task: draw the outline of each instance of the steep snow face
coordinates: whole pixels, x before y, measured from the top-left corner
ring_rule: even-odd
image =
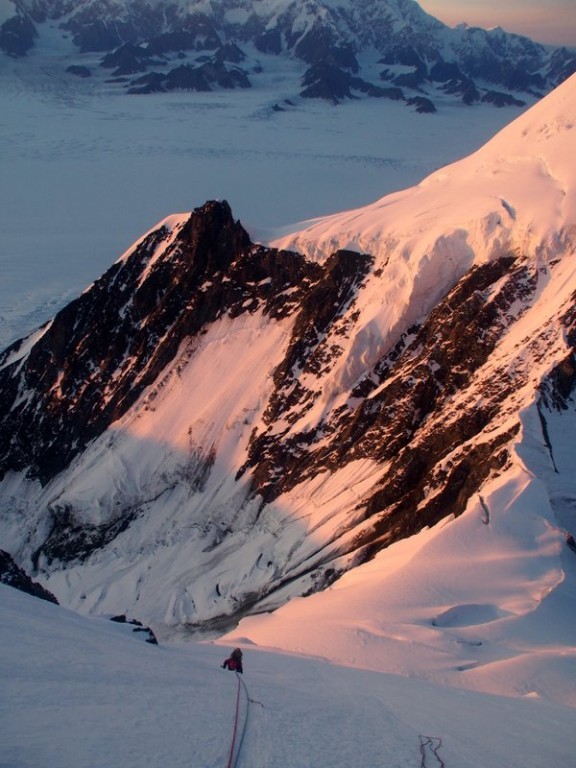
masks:
[[[267,562],[277,547],[265,525],[257,522],[260,504],[251,498],[248,482],[235,482],[236,469],[243,463],[250,434],[260,420],[272,386],[271,373],[282,357],[288,338],[286,323],[271,324],[260,312],[216,321],[199,339],[183,345],[173,362],[128,413],[95,441],[61,477],[48,485],[38,502],[58,517],[67,509],[73,510],[74,525],[86,531],[111,530],[111,548],[105,547],[83,566],[68,569],[53,577],[66,594],[72,584],[83,585],[69,604],[82,611],[106,611],[110,605],[139,602],[139,610],[160,624],[195,623],[198,616],[208,620],[215,614],[234,614],[237,610],[235,594],[239,584],[247,580],[254,591],[271,581],[272,571]],[[40,556],[38,568],[51,570],[46,558],[64,557],[71,540],[65,536],[54,542],[55,550]],[[77,542],[82,557],[91,551],[90,535]]]
[[[473,156],[436,174],[418,186],[360,210],[321,220],[281,242],[295,251],[254,245],[225,203],[210,203],[188,216],[171,217],[147,234],[104,275],[36,337],[15,344],[0,358],[1,446],[0,526],[5,547],[61,600],[83,611],[134,613],[163,633],[227,629],[246,613],[274,609],[292,597],[320,590],[389,546],[451,516],[458,518],[501,481],[524,488],[514,447],[521,439],[521,411],[539,407],[531,422],[532,449],[545,457],[531,471],[539,473],[555,452],[559,408],[571,414],[576,334],[573,197],[576,170],[571,153],[574,77],[529,114]],[[536,572],[552,585],[561,581],[555,564]],[[533,182],[538,206],[524,189]]]
[[[369,317],[362,317],[358,327],[380,335],[387,343],[397,339],[398,331],[429,312],[446,290],[472,267],[512,253],[549,263],[574,248],[576,213],[576,156],[567,149],[576,139],[575,117],[572,103],[576,90],[575,75],[538,106],[516,120],[475,154],[433,174],[416,187],[383,198],[372,205],[305,223],[302,229],[274,240],[274,246],[295,249],[321,262],[338,247],[376,255],[376,269],[381,269],[384,278],[362,304],[369,309]],[[392,314],[400,309],[402,317]]]
[[[315,220],[297,232],[278,239],[275,244],[295,246],[314,258],[324,258],[336,248],[352,248],[377,253],[385,260],[390,244],[398,241],[412,252],[422,253],[432,249],[438,238],[447,232],[461,230],[469,257],[465,265],[470,266],[472,257],[484,259],[500,255],[508,248],[525,246],[531,254],[549,242],[552,249],[557,235],[563,235],[574,221],[574,183],[576,175],[576,159],[567,149],[574,142],[574,116],[571,102],[576,88],[576,76],[573,76],[545,99],[512,122],[476,153],[433,174],[416,187],[384,198],[370,206]]]
[[[507,128],[473,156],[430,177],[417,188],[386,198],[367,208],[316,221],[275,244],[302,249],[320,260],[335,247],[361,247],[378,252],[379,241],[403,244],[413,221],[413,250],[381,248],[379,265],[384,279],[391,265],[400,263],[406,276],[415,252],[435,255],[437,272],[458,285],[446,304],[460,345],[478,350],[483,341],[466,336],[458,320],[463,274],[489,268],[507,254],[518,253],[516,263],[526,269],[516,285],[513,304],[504,313],[505,330],[491,356],[475,371],[473,387],[462,386],[446,402],[440,418],[411,443],[423,453],[433,450],[434,434],[464,411],[467,420],[483,409],[495,390],[510,389],[483,434],[513,429],[508,461],[469,498],[464,514],[388,547],[368,563],[349,572],[327,590],[305,599],[294,599],[271,615],[246,618],[223,642],[244,642],[330,658],[339,663],[382,670],[401,669],[404,674],[502,694],[550,697],[574,707],[574,647],[564,619],[574,603],[575,554],[565,541],[574,534],[574,450],[569,441],[576,412],[574,397],[574,255],[576,251],[575,161],[567,146],[574,143],[576,81],[574,77],[550,97]],[[388,310],[409,279],[394,276],[379,313],[371,312],[369,330],[380,341],[392,327]],[[443,342],[437,304],[427,322],[435,315],[432,360],[439,364]],[[437,248],[439,234],[445,224],[462,225],[450,248]],[[497,305],[511,288],[510,281],[497,299],[482,289],[483,312],[492,301]],[[418,305],[426,313],[427,291],[423,290]],[[442,466],[447,472],[457,455],[456,450]],[[438,492],[432,483],[425,492],[432,496]],[[439,287],[430,280],[429,293]]]
[[[527,466],[520,461],[485,486],[459,519],[449,518],[411,538],[395,543],[368,563],[348,572],[328,590],[305,598],[294,599],[271,614],[243,618],[238,628],[218,641],[226,645],[241,643],[330,659],[336,664],[396,673],[453,687],[489,692],[504,696],[543,698],[576,707],[573,682],[576,662],[571,626],[575,598],[576,554],[566,546],[566,528],[560,523],[571,519],[569,530],[574,531],[572,472],[561,473],[565,496],[550,507],[550,487],[532,475],[533,471],[547,479],[550,463],[543,457]],[[531,436],[523,434],[522,451],[534,446]],[[572,404],[569,425],[576,413]]]

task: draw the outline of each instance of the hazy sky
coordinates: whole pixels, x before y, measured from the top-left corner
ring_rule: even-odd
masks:
[[[423,9],[450,26],[463,22],[488,28],[501,25],[506,31],[522,34],[540,42],[576,47],[576,0],[417,0]]]

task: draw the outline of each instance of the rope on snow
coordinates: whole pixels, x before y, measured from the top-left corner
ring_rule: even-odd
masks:
[[[421,735],[419,736],[420,742],[420,747],[421,761],[420,768],[428,768],[426,760],[427,755],[427,751],[433,755],[439,768],[445,768],[445,764],[439,755],[438,752],[442,745],[442,740],[440,737]]]
[[[228,761],[227,768],[234,768],[238,759],[239,751],[237,753],[235,758],[234,756],[238,726],[240,694],[240,678],[237,672],[236,674],[238,680],[235,711],[233,729]]]
[[[251,698],[247,687],[243,679],[239,673],[235,672],[238,681],[233,729],[228,761],[227,768],[236,768],[243,744],[248,724],[250,704],[257,704],[264,707],[262,703]],[[427,753],[432,754],[434,757],[438,768],[446,768],[445,764],[438,753],[442,745],[442,738],[434,736],[419,735],[421,760],[420,768],[430,768],[427,764]],[[238,727],[240,708],[240,693],[242,689],[245,697],[246,707],[245,716],[240,731],[237,748],[236,743],[239,731]]]
[[[241,675],[237,672],[235,672],[238,681],[233,730],[228,761],[227,768],[236,768],[242,748],[248,725],[250,703],[258,704],[263,707],[262,703],[251,698],[247,687]],[[246,706],[244,719],[241,727],[239,729],[240,709],[240,695],[242,689],[245,697]]]

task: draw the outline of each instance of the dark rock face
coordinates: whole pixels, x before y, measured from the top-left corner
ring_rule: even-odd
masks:
[[[100,65],[105,68],[114,69],[114,76],[121,76],[146,71],[149,66],[153,64],[158,63],[158,59],[146,49],[131,43],[127,43],[120,46],[114,51],[103,57]]]
[[[416,73],[422,78],[426,76],[427,72],[427,67],[425,63],[414,47],[408,44],[400,44],[389,48],[385,56],[380,61],[380,63],[389,65],[400,64],[404,66],[413,67]]]
[[[435,106],[433,102],[429,99],[425,97],[413,97],[406,100],[407,105],[412,106],[418,113],[427,114],[432,114],[437,111]]]
[[[180,90],[204,92],[210,91],[214,88],[230,89],[251,87],[250,79],[237,67],[227,67],[223,61],[212,60],[197,67],[182,65],[171,70],[166,74],[156,72],[150,73],[134,80],[127,92],[133,94],[139,94]]]
[[[55,560],[65,562],[86,559],[93,551],[103,548],[129,527],[135,519],[137,514],[136,510],[124,510],[120,517],[102,525],[95,525],[79,524],[76,520],[72,510],[68,508],[60,509],[57,514],[51,514],[51,529],[42,545],[32,556],[32,566],[37,569],[40,556],[45,557],[49,563]]]
[[[430,68],[430,79],[435,82],[442,83],[441,88],[446,94],[460,96],[464,104],[471,105],[480,101],[498,106],[512,105],[517,106],[523,106],[524,102],[516,99],[509,94],[495,91],[486,91],[483,96],[472,78],[465,75],[461,69],[453,62],[446,62],[441,58]]]
[[[38,35],[36,28],[30,17],[26,15],[15,16],[7,20],[0,28],[0,49],[10,56],[15,58],[25,56],[33,46]]]
[[[449,80],[443,84],[442,89],[447,94],[459,96],[464,104],[471,105],[480,101],[480,94],[478,89],[471,79],[464,77],[464,78]]]
[[[110,51],[128,42],[133,42],[137,40],[137,36],[132,30],[131,25],[121,24],[111,24],[100,20],[96,20],[90,23],[82,24],[69,23],[67,27],[73,34],[73,38],[81,53]]]
[[[116,263],[85,293],[58,313],[26,359],[24,367],[9,364],[0,371],[0,407],[2,427],[0,441],[0,472],[25,469],[44,483],[64,469],[77,454],[126,411],[175,354],[182,337],[198,333],[203,326],[227,312],[232,316],[264,305],[271,316],[280,317],[297,302],[318,270],[299,256],[253,246],[241,225],[233,220],[227,204],[210,203],[192,214],[174,237],[164,226],[147,236],[126,263]],[[141,275],[157,250],[168,245],[168,257],[153,265],[149,278],[140,285]],[[4,360],[18,353],[18,342],[1,355]],[[198,290],[207,279],[213,280],[209,290]],[[98,538],[106,541],[113,532],[98,532]],[[288,286],[297,289],[290,296],[282,295]],[[264,276],[271,281],[262,284]]]
[[[92,73],[88,67],[77,65],[72,65],[67,67],[66,71],[78,77],[82,78],[86,78],[91,77]]]
[[[140,633],[144,635],[145,642],[154,645],[158,645],[157,639],[153,631],[150,627],[145,626],[138,620],[127,618],[125,614],[122,614],[111,617],[111,621],[116,623],[125,624],[133,627],[132,631],[136,633]]]
[[[255,45],[258,50],[263,53],[275,54],[279,54],[282,52],[283,44],[281,33],[278,29],[274,29],[268,30],[258,35],[255,40]]]
[[[565,48],[561,48],[553,52],[550,61],[546,78],[557,86],[569,77],[576,72],[576,57]]]
[[[495,91],[487,91],[482,97],[482,102],[486,103],[490,103],[498,107],[511,106],[525,106],[525,102],[515,98],[509,94]]]
[[[470,78],[481,78],[490,82],[499,84],[509,89],[527,91],[540,89],[545,86],[544,80],[540,74],[534,70],[534,63],[537,56],[535,45],[528,40],[525,41],[524,50],[517,52],[517,60],[513,63],[502,55],[506,47],[505,38],[501,36],[491,37],[484,32],[485,45],[480,48],[470,45],[463,54],[460,67]]]
[[[442,519],[448,510],[457,516],[489,476],[508,465],[507,445],[519,429],[518,424],[500,432],[487,429],[516,385],[503,372],[497,386],[484,390],[482,407],[471,394],[468,405],[451,414],[449,402],[458,392],[461,398],[473,384],[474,374],[485,364],[512,320],[519,297],[527,302],[537,286],[537,278],[512,256],[472,269],[430,315],[422,326],[409,329],[394,350],[389,351],[351,392],[350,404],[320,423],[316,430],[293,433],[281,440],[265,431],[254,437],[249,458],[258,491],[268,500],[327,469],[333,471],[351,461],[368,458],[388,466],[381,482],[367,501],[360,502],[356,511],[372,523],[352,540],[336,549],[340,555],[354,551],[356,564],[367,560],[383,547]],[[314,400],[315,392],[290,388],[284,371],[279,370],[270,419],[292,416],[296,419]],[[572,391],[576,377],[574,365],[566,369],[564,391]],[[312,360],[313,345],[308,341],[306,363]],[[565,374],[559,371],[554,374],[561,379]]]
[[[429,74],[428,66],[412,46],[400,44],[388,50],[386,56],[380,60],[380,63],[390,66],[399,64],[405,67],[410,67],[412,71],[404,72],[392,78],[395,86],[412,88],[417,90],[421,88],[427,80],[432,79]]]
[[[393,86],[394,87],[383,87],[374,85],[363,80],[357,77],[353,77],[350,82],[351,89],[355,92],[363,93],[371,97],[389,99],[395,101],[404,101],[408,102],[401,88]]]
[[[354,73],[358,72],[359,66],[352,45],[342,45],[331,31],[322,27],[320,22],[298,40],[294,47],[294,52],[299,59],[311,65],[320,64],[329,65],[347,70]]]
[[[456,81],[461,80],[464,76],[455,62],[445,62],[441,57],[431,66],[429,73],[430,80],[440,82]]]
[[[350,74],[332,64],[328,64],[320,63],[309,68],[303,78],[302,83],[304,87],[300,94],[303,98],[319,98],[328,100],[334,103],[338,103],[343,100],[352,98],[351,87],[352,78]]]
[[[363,402],[351,410],[345,409],[317,427],[317,435],[339,435],[329,448],[315,449],[316,434],[306,433],[291,436],[289,444],[270,437],[264,432],[253,440],[249,462],[256,468],[255,478],[259,491],[267,498],[277,495],[324,467],[332,469],[359,458],[371,458],[380,462],[392,461],[393,469],[381,490],[376,493],[369,505],[369,514],[401,504],[405,514],[408,501],[407,488],[417,495],[425,487],[440,458],[479,433],[497,408],[497,403],[486,407],[486,412],[462,413],[449,430],[440,422],[431,438],[429,428],[431,414],[442,417],[444,400],[467,385],[475,370],[485,362],[504,329],[501,314],[507,310],[507,298],[498,312],[493,305],[486,307],[480,292],[499,281],[513,266],[513,258],[506,258],[472,271],[430,316],[424,326],[411,329],[411,342],[401,341],[398,348],[387,354],[352,392],[352,401],[361,397]],[[300,416],[294,405],[300,401],[304,410],[313,402],[313,392],[300,392],[292,387],[284,369],[275,374],[278,386],[269,406],[271,423],[286,412]],[[312,341],[305,338],[303,345],[309,357],[299,363],[299,369],[314,362],[318,351],[311,355]],[[416,448],[420,426],[426,424],[426,450]],[[479,485],[490,469],[484,461],[475,481]],[[432,338],[439,334],[444,341],[433,344],[433,366],[430,360]],[[285,368],[289,371],[295,364],[289,354]],[[477,342],[478,326],[483,328],[483,341]],[[281,468],[282,483],[273,468]],[[386,382],[393,372],[392,383],[387,387]],[[459,306],[456,317],[451,306]],[[451,482],[452,490],[460,485]],[[378,388],[378,396],[371,395]]]
[[[347,99],[357,98],[357,94],[363,94],[375,98],[384,98],[396,101],[405,101],[405,95],[400,87],[381,87],[368,82],[359,77],[355,76],[333,64],[319,63],[310,67],[305,74],[302,80],[303,89],[299,95],[304,98],[321,98],[337,104]]]
[[[0,583],[13,587],[33,596],[53,603],[58,605],[58,601],[54,595],[39,584],[31,579],[29,575],[18,566],[10,554],[0,549]]]

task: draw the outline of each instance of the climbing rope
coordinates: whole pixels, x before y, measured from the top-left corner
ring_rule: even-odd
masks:
[[[244,689],[247,699],[248,702],[253,704],[257,704],[263,708],[265,708],[264,707],[263,703],[250,697],[249,694],[247,687],[243,679],[241,679],[241,683]]]
[[[437,762],[438,768],[445,768],[445,764],[439,755],[438,752],[442,744],[442,740],[440,737],[420,735],[419,737],[420,741],[421,768],[428,768],[426,760],[427,755],[427,751],[433,755]]]
[[[250,698],[248,689],[241,675],[237,672],[235,672],[238,682],[236,698],[236,703],[232,736],[227,766],[227,768],[236,768],[242,748],[248,725],[249,713],[251,703],[258,704],[263,707],[262,703]],[[241,727],[239,727],[240,713],[240,697],[241,691],[243,691],[246,705],[244,718]]]
[[[238,726],[240,697],[240,676],[236,672],[236,676],[238,680],[235,711],[233,729],[228,761],[227,768],[235,768],[239,753],[239,749],[234,758]]]

